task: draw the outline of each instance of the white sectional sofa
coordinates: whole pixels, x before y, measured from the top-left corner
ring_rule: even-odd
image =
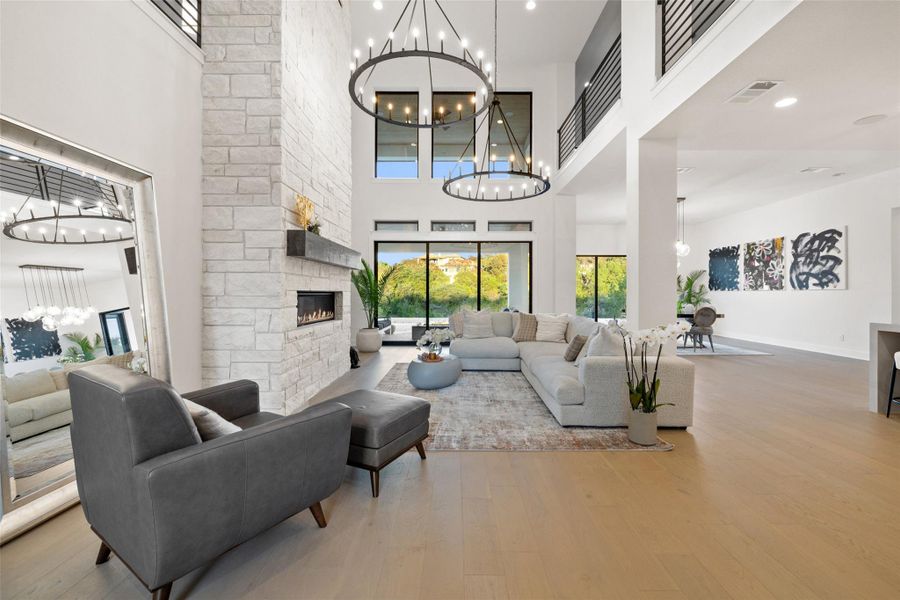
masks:
[[[593,320],[582,317],[570,317],[566,332],[566,343],[538,341],[514,342],[514,313],[491,313],[491,321],[494,337],[466,338],[465,331],[454,331],[461,336],[451,341],[450,352],[459,358],[464,370],[498,370],[521,371],[562,426],[593,426],[610,427],[627,425],[630,408],[628,401],[624,356],[584,356],[578,364],[564,360],[567,344],[577,335],[590,335],[598,325]],[[658,402],[671,402],[675,405],[659,408],[659,426],[685,428],[692,425],[694,374],[694,365],[685,359],[665,355],[660,359],[659,377],[662,382]]]

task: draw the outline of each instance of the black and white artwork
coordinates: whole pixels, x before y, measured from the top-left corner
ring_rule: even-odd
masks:
[[[743,250],[743,290],[784,290],[784,237],[776,237],[745,243]]]
[[[831,228],[820,231],[801,233],[791,241],[791,256],[792,260],[789,273],[790,284],[793,289],[804,290],[847,289],[846,260],[846,228]]]
[[[731,291],[739,289],[740,279],[740,266],[739,261],[740,249],[738,245],[716,248],[709,250],[709,290],[714,291]]]
[[[62,352],[58,335],[56,331],[47,331],[43,329],[41,320],[31,322],[23,319],[6,319],[7,328],[10,338],[10,345],[15,361],[22,361],[60,355]]]

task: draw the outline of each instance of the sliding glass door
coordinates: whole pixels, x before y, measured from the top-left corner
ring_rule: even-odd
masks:
[[[579,315],[596,319],[618,319],[625,317],[626,299],[626,256],[577,256],[576,261],[576,310]]]
[[[378,311],[379,326],[384,333],[386,342],[413,342],[429,327],[448,327],[450,315],[464,309],[497,311],[510,310],[531,311],[531,242],[375,242],[376,275],[393,266],[395,270],[386,286],[385,297]]]

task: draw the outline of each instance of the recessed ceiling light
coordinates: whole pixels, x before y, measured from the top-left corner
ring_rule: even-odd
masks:
[[[533,0],[529,0],[526,4],[526,9],[530,11],[535,9],[536,7],[536,2]]]
[[[373,8],[376,10],[382,10],[383,7],[383,3],[379,0],[374,0],[373,4]]]
[[[588,81],[584,83],[584,87],[586,88],[590,86],[590,81]]]
[[[20,157],[13,155],[9,155],[9,159],[14,161],[18,161],[21,160]]]
[[[678,167],[677,169],[677,173],[680,174],[686,174],[691,172],[695,170],[695,168],[693,167]]]
[[[797,97],[785,97],[775,102],[774,105],[777,108],[784,108],[789,107],[797,103]]]
[[[829,167],[806,167],[799,172],[804,173],[809,173],[813,174],[822,172],[832,169]]]
[[[858,119],[852,123],[855,125],[866,125],[875,123],[883,120],[887,118],[887,115],[883,114],[875,114]]]
[[[833,174],[832,173],[832,177],[840,177],[846,175],[846,173],[844,172],[837,172]]]

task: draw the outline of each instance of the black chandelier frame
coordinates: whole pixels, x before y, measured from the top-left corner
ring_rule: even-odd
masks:
[[[358,55],[352,63],[348,91],[354,104],[364,112],[382,122],[403,127],[419,129],[432,129],[471,120],[488,111],[494,100],[493,78],[480,59],[476,59],[470,52],[438,0],[433,1],[462,48],[461,56],[444,52],[444,39],[440,38],[440,50],[431,50],[430,33],[426,3],[430,0],[408,0],[378,54],[374,54],[371,39],[367,59],[360,65]],[[425,58],[428,62],[429,86],[433,97],[434,89],[432,61],[441,61],[462,67],[478,77],[482,85],[482,100],[480,108],[476,105],[473,113],[459,114],[456,119],[436,118],[432,113],[430,121],[427,115],[421,120],[418,110],[414,120],[409,118],[395,119],[392,114],[378,111],[378,99],[376,93],[370,109],[367,105],[363,90],[380,63],[409,58]],[[425,50],[418,47],[418,36],[414,33],[413,20],[420,1],[424,27]],[[394,50],[394,35],[412,4],[406,34],[400,50]],[[413,49],[404,48],[411,34],[413,38]],[[364,76],[363,84],[359,90],[357,85]]]

